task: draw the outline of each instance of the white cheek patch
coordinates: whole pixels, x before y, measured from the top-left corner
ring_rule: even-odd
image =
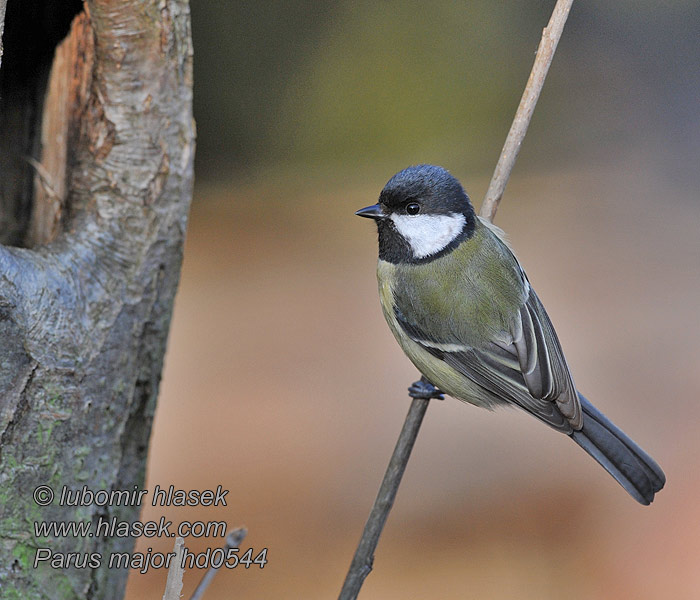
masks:
[[[439,252],[452,242],[463,230],[466,220],[465,216],[460,213],[452,213],[448,215],[404,215],[394,214],[390,217],[399,233],[403,236],[410,245],[416,258],[423,258]]]

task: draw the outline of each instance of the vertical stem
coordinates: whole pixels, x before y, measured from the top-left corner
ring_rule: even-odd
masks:
[[[3,47],[3,41],[4,25],[6,6],[6,0],[0,0],[0,67],[2,63]]]
[[[549,22],[543,33],[536,55],[534,64],[492,178],[480,210],[480,216],[492,222],[518,155],[555,52],[570,10],[573,0],[558,0],[556,4]]]
[[[174,548],[174,558],[171,562],[167,577],[165,590],[162,600],[180,600],[181,593],[183,585],[183,580],[184,570],[182,562],[184,551],[184,538],[180,537],[176,537]]]

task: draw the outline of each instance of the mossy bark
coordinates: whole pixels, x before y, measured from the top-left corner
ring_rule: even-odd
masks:
[[[11,90],[0,88],[3,136],[13,134],[16,144],[0,144],[0,239],[8,245],[0,246],[0,598],[111,599],[122,598],[128,572],[106,567],[110,553],[132,551],[134,538],[86,537],[37,538],[35,521],[96,521],[101,517],[132,521],[139,518],[139,506],[58,506],[60,489],[116,490],[143,486],[147,450],[175,291],[177,287],[193,179],[194,125],[192,118],[192,50],[187,0],[87,0],[70,23],[69,33],[49,59],[53,72],[45,72],[40,62],[23,66],[7,57],[28,50],[16,43],[22,0],[9,0],[4,22],[5,34],[1,68],[26,69],[0,78]],[[55,553],[100,554],[103,564],[96,568],[54,568],[45,562],[33,568],[37,548],[48,548]],[[45,484],[57,493],[53,503],[43,508],[34,501],[33,491]],[[52,9],[65,15],[67,1],[44,0],[31,3],[50,18]],[[29,93],[20,94],[14,84],[19,78]],[[26,46],[39,42],[27,35]],[[9,115],[22,115],[22,119],[4,119]]]

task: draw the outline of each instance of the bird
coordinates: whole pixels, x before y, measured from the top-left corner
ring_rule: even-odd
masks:
[[[358,210],[355,214],[377,222],[379,253],[377,273],[381,310],[400,347],[421,373],[421,378],[408,389],[412,398],[443,399],[445,394],[477,406],[492,409],[501,406],[517,407],[570,438],[599,463],[637,502],[648,506],[665,483],[665,473],[654,460],[578,391],[550,318],[505,238],[502,230],[478,216],[460,182],[443,167],[417,164],[394,174],[381,191],[378,203]]]

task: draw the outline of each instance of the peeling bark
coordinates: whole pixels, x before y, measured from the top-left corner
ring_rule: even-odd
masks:
[[[0,247],[0,588],[4,598],[101,599],[122,598],[128,572],[105,567],[110,552],[131,552],[134,539],[96,537],[41,539],[34,536],[34,521],[96,521],[101,516],[136,521],[139,507],[84,507],[38,506],[31,495],[38,485],[50,485],[58,495],[61,488],[128,489],[143,485],[146,455],[174,296],[178,281],[193,178],[194,128],[191,111],[192,51],[187,0],[88,0],[53,59],[53,73],[44,77],[41,114],[35,116],[41,127],[27,127],[20,136],[41,168],[36,182],[30,165],[20,165],[12,147],[0,146],[0,181],[16,176],[23,192],[8,184],[0,187],[2,239],[15,245]],[[101,553],[105,564],[95,569],[54,569],[45,563],[32,569],[36,549],[44,546],[55,552]],[[8,68],[10,54],[23,50],[5,40],[2,69]],[[19,114],[23,109],[20,103],[0,107]],[[10,0],[5,27],[9,32],[12,3],[22,0]]]
[[[55,52],[43,110],[40,142],[41,152],[41,162],[31,161],[36,171],[31,217],[27,234],[25,238],[27,246],[32,247],[53,241],[61,229],[62,222],[68,219],[66,200],[69,169],[76,161],[73,151],[79,146],[80,124],[88,104],[92,71],[94,67],[94,43],[92,29],[87,14],[81,13],[75,18],[68,36],[60,43]]]

